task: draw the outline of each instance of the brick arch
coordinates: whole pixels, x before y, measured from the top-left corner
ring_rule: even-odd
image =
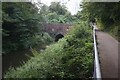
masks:
[[[72,26],[71,24],[67,24],[59,23],[44,23],[42,24],[43,28],[43,31],[47,32],[49,35],[55,39],[56,35],[61,34],[64,36]]]
[[[55,38],[55,42],[56,42],[60,39],[64,37],[64,35],[60,33],[56,35]]]

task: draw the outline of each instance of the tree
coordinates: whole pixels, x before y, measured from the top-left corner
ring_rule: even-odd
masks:
[[[60,4],[60,2],[51,2],[51,5],[49,7],[46,5],[44,3],[40,10],[40,15],[42,15],[44,20],[44,22],[53,23],[53,22],[58,23],[72,23],[73,19],[74,21],[73,17],[69,11],[68,12],[64,4]]]
[[[82,19],[86,20],[90,21],[89,22],[94,20],[95,19],[96,21],[98,26],[102,28],[100,29],[106,30],[112,34],[114,36],[118,37],[118,27],[120,24],[119,25],[120,21],[120,9],[119,11],[120,7],[120,2],[108,3],[110,2],[105,3],[107,2],[102,3],[104,2],[89,3],[91,2],[83,2],[81,6],[82,8],[82,12],[81,10],[82,15]]]
[[[118,17],[120,16],[118,10],[119,12],[120,4],[118,3],[101,3],[103,2],[99,3],[92,3],[88,2],[90,3],[83,3],[82,6],[83,10],[82,11],[84,19],[85,17],[89,19],[90,20],[94,19],[95,18],[100,20],[100,22],[101,20],[103,24],[104,23],[106,25],[108,25],[109,22],[110,25],[115,23],[119,21],[120,19]]]
[[[51,2],[51,6],[50,4],[49,9],[51,12],[55,12],[59,15],[65,15],[67,11],[65,6],[63,4],[61,7],[60,2]]]
[[[34,42],[34,40],[39,33],[40,36],[42,33],[41,28],[39,22],[40,20],[41,22],[41,16],[38,15],[38,10],[36,6],[29,2],[22,2],[18,3],[12,2],[14,3],[5,2],[3,3],[2,4],[2,16],[3,14],[2,21],[3,19],[2,23],[3,35],[2,33],[3,37],[3,52],[5,53],[9,53],[9,52],[18,50],[25,49],[29,48],[30,46],[34,46],[36,42]],[[39,37],[41,38],[43,36]]]

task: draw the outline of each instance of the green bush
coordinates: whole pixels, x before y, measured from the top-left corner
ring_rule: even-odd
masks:
[[[69,78],[83,78],[84,80],[89,78],[93,76],[92,72],[93,64],[93,51],[92,36],[91,32],[92,32],[89,27],[85,22],[84,22],[79,25],[75,25],[64,38],[59,40],[58,42],[54,44],[49,46],[46,50],[40,53],[34,50],[33,49],[33,54],[36,55],[29,60],[29,61],[24,63],[21,67],[14,69],[15,68],[10,68],[8,72],[4,75],[4,78],[43,78],[47,79],[52,78],[56,79]]]
[[[48,33],[44,32],[44,34],[43,32],[41,36],[41,34],[37,34],[31,37],[28,37],[30,38],[26,40],[28,41],[24,41],[22,42],[27,45],[24,46],[28,47],[26,46],[32,46],[30,47],[34,48],[38,49],[36,48],[40,49],[45,48],[46,45],[48,45],[54,41],[53,39]]]

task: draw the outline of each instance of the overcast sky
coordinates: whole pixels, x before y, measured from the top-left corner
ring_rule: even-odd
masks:
[[[67,6],[68,11],[70,11],[72,15],[76,14],[79,9],[79,3],[83,0],[35,0],[35,2],[40,1],[45,4],[49,6],[51,2],[55,1],[53,2],[59,1],[63,3],[66,3],[66,8]]]

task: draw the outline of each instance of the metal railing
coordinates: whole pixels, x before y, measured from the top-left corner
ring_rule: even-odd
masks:
[[[93,76],[95,80],[102,80],[101,74],[100,65],[98,54],[97,46],[96,37],[96,25],[92,25],[93,29],[93,33],[94,45],[94,59],[95,57],[94,62],[94,75]]]

